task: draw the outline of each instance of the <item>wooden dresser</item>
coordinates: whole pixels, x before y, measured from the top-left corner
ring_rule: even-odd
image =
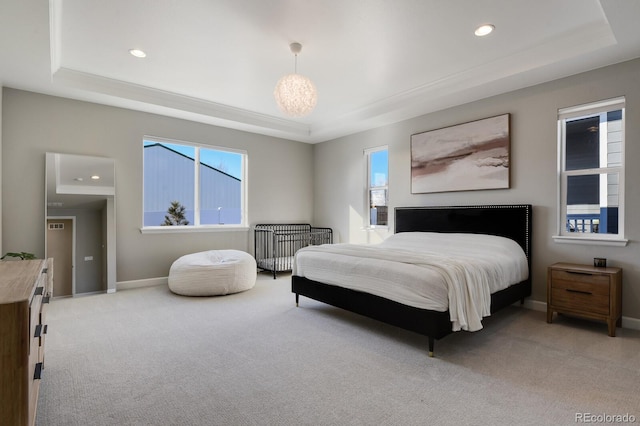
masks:
[[[8,425],[34,425],[40,382],[44,365],[44,343],[47,330],[46,317],[46,308],[53,290],[53,259],[46,260],[28,260],[0,261],[0,403],[1,423]]]
[[[588,265],[584,265],[565,263],[556,263],[548,268],[547,285],[547,322],[551,323],[554,312],[570,314],[608,322],[608,336],[615,336],[616,326],[621,326],[622,286],[622,269],[615,267],[595,267]]]

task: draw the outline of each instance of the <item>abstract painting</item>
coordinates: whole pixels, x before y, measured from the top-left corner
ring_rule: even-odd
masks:
[[[411,193],[422,193],[509,188],[510,114],[497,116],[444,128],[411,135]]]

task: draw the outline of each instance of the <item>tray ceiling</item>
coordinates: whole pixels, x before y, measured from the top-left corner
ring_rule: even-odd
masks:
[[[0,84],[15,88],[151,112],[310,143],[319,142],[498,94],[638,57],[640,53],[640,32],[635,29],[635,17],[640,16],[640,2],[633,0],[473,0],[367,0],[268,1],[208,0],[169,1],[143,0],[82,1],[78,0],[27,1],[1,0],[3,12],[0,18]],[[287,45],[295,41],[304,45],[297,64],[298,72],[312,79],[318,90],[318,107],[308,116],[298,119],[286,118],[277,108],[272,93],[278,78],[293,71],[295,61]],[[474,29],[484,22],[495,25],[495,32],[483,38],[474,36]],[[146,51],[147,57],[139,60],[127,52],[134,47]]]

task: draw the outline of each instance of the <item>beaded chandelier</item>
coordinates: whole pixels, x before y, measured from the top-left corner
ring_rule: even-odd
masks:
[[[300,117],[308,115],[315,107],[317,102],[317,94],[316,87],[310,79],[297,73],[297,56],[302,47],[300,43],[292,43],[289,48],[295,57],[295,64],[294,73],[283,76],[277,83],[273,93],[277,104],[280,110],[287,115],[293,117]]]

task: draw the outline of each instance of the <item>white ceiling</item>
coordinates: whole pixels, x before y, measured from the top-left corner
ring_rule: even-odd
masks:
[[[5,86],[156,113],[310,143],[319,142],[505,92],[630,59],[640,57],[639,0],[155,0],[0,0],[0,83]],[[293,71],[295,61],[287,45],[295,41],[304,45],[298,60],[298,72],[310,78],[318,88],[318,106],[309,116],[298,119],[286,118],[277,108],[272,93],[278,78]],[[493,23],[497,30],[483,38],[475,37],[472,31],[482,23]],[[147,52],[146,59],[136,59],[127,52],[134,47]]]
[[[115,195],[115,163],[113,159],[109,158],[70,154],[46,153],[46,185],[45,200],[48,208],[67,209],[76,208],[103,209],[106,199]],[[97,175],[97,180],[91,177]]]

